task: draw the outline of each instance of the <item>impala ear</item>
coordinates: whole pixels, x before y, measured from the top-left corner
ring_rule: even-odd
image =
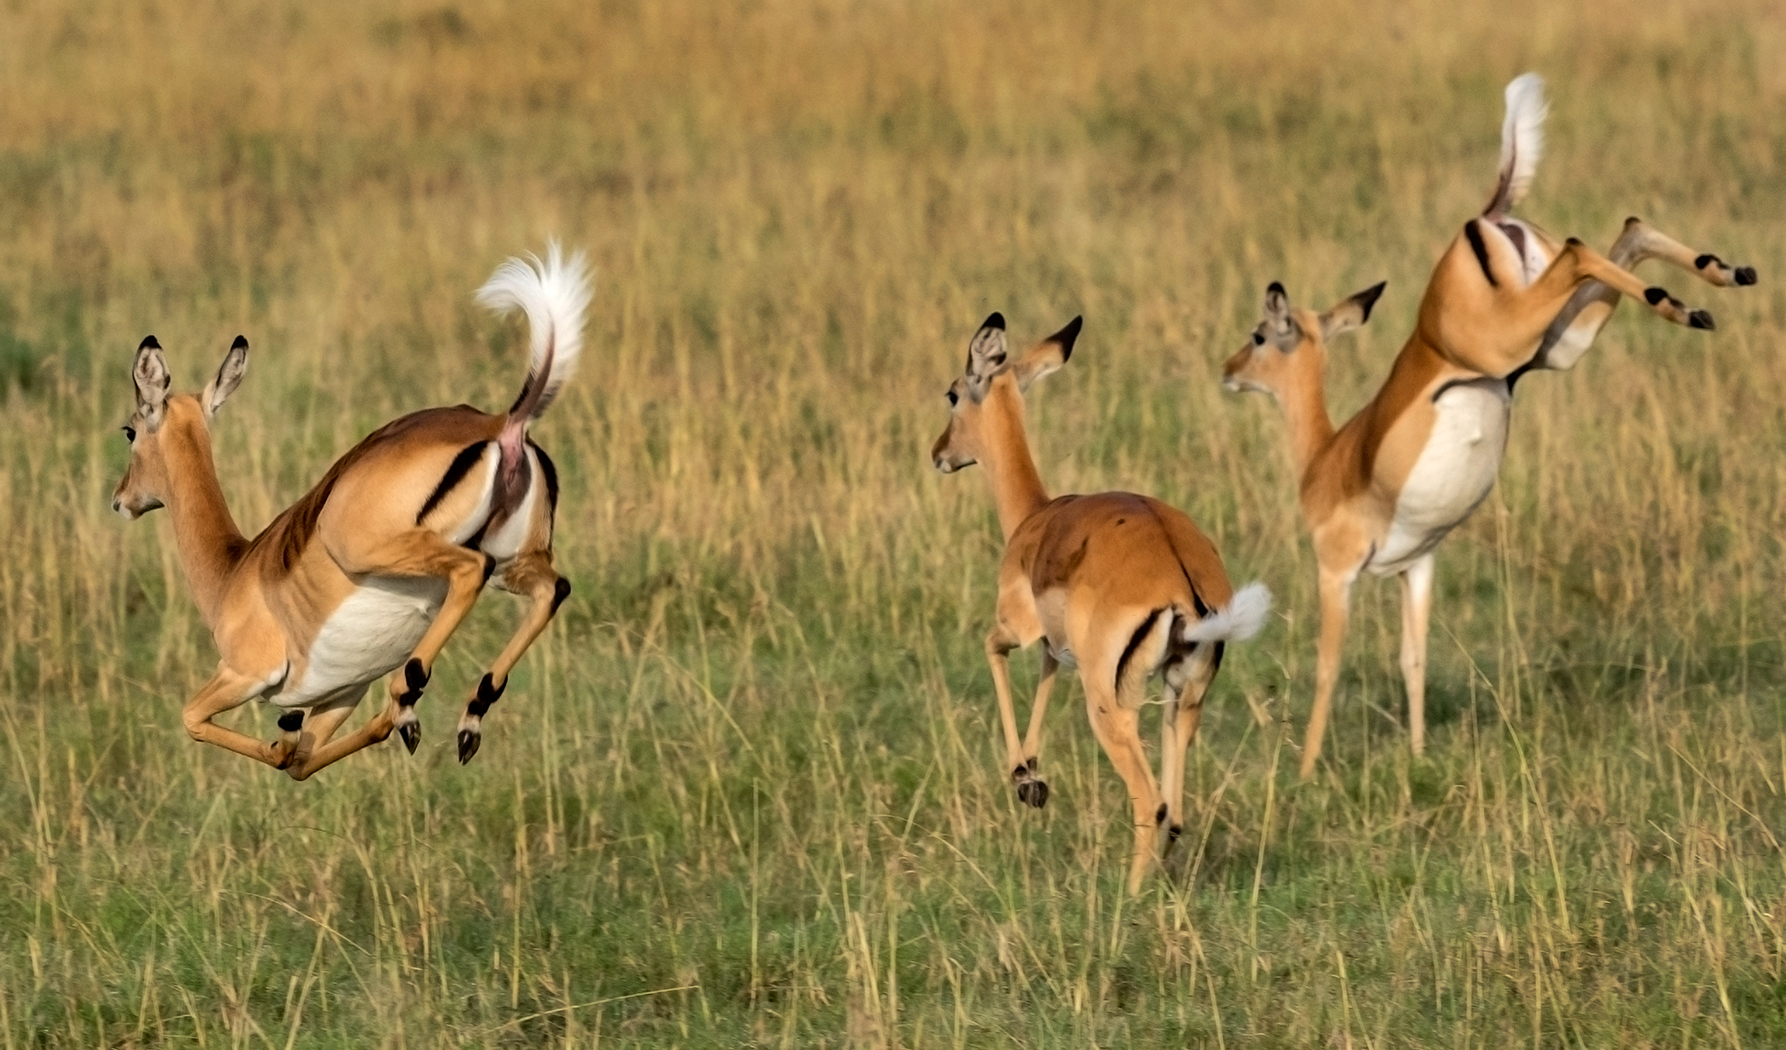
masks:
[[[1368,321],[1372,309],[1384,290],[1387,282],[1380,282],[1349,297],[1322,314],[1320,320],[1323,341],[1358,328]]]
[[[224,358],[214,379],[207,385],[200,398],[205,415],[209,419],[236,389],[245,375],[249,345],[244,336],[238,335]]]
[[[132,377],[136,392],[137,411],[149,433],[159,429],[165,415],[165,407],[171,380],[162,349],[155,336],[149,334],[139,345],[132,368]]]
[[[1026,391],[1032,383],[1058,370],[1070,357],[1082,326],[1082,316],[1077,316],[1056,333],[1048,337],[1025,355],[1016,367],[1016,378],[1020,391]]]
[[[1008,357],[1005,321],[1001,313],[995,311],[985,321],[970,343],[965,374],[978,385],[982,385],[1006,363]]]
[[[1289,298],[1281,282],[1273,281],[1267,288],[1264,303],[1264,313],[1266,333],[1279,348],[1286,351],[1293,349],[1301,340],[1301,331],[1293,316]]]

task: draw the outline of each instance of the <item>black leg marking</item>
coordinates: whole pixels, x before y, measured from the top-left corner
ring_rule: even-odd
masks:
[[[485,554],[485,562],[483,572],[483,583],[487,584],[494,572],[496,567],[496,559],[492,556]]]
[[[1722,262],[1715,254],[1705,253],[1697,257],[1694,264],[1696,269],[1704,269],[1714,264]]]
[[[469,703],[467,709],[468,714],[480,719],[501,696],[506,688],[506,681],[501,685],[494,685],[492,674],[486,673],[478,685],[476,698]]]
[[[1715,330],[1715,322],[1711,314],[1703,310],[1694,310],[1689,313],[1688,324],[1691,328],[1706,330]]]
[[[1492,287],[1498,287],[1498,283],[1492,272],[1485,244],[1478,226],[1478,220],[1472,220],[1465,225],[1464,230],[1468,241],[1484,275]]]
[[[411,657],[405,665],[404,674],[406,689],[404,693],[399,696],[398,701],[401,706],[411,706],[419,699],[431,676],[418,658]]]
[[[300,710],[291,710],[280,716],[277,722],[279,729],[284,732],[296,732],[301,729],[304,719],[304,712]]]
[[[561,577],[554,584],[553,612],[555,613],[572,592],[572,585],[568,579]]]
[[[1749,286],[1757,283],[1757,272],[1753,266],[1742,266],[1735,269],[1734,277],[1736,284],[1742,286]]]
[[[1178,841],[1182,834],[1183,830],[1182,825],[1174,824],[1168,830],[1167,848],[1170,849]]]
[[[1648,303],[1652,306],[1658,305],[1665,300],[1669,298],[1669,293],[1663,288],[1657,286],[1653,286],[1646,289],[1644,295]]]
[[[1168,813],[1168,807],[1166,803],[1161,803],[1156,813],[1156,824],[1163,825],[1167,819]]]

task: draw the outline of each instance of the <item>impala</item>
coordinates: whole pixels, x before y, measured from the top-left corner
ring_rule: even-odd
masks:
[[[1030,455],[1024,421],[1023,394],[1034,381],[1060,368],[1069,357],[1082,323],[1078,317],[1013,363],[1007,356],[1004,317],[994,312],[971,340],[965,373],[949,387],[950,421],[931,452],[936,469],[948,474],[977,462],[985,466],[1007,548],[1000,569],[996,622],[985,643],[999,705],[1012,778],[1019,798],[1033,808],[1045,805],[1049,788],[1039,775],[1040,732],[1058,666],[1078,667],[1094,733],[1128,788],[1136,831],[1127,889],[1137,892],[1163,830],[1162,856],[1181,832],[1185,754],[1198,726],[1205,694],[1218,671],[1226,642],[1254,636],[1270,610],[1270,593],[1258,583],[1233,593],[1218,553],[1187,515],[1150,497],[1118,492],[1049,498]],[[1008,653],[1043,639],[1042,668],[1025,739],[1020,742],[1007,667]],[[1156,783],[1137,730],[1147,682],[1156,672],[1164,677],[1160,783]]]
[[[1245,346],[1224,365],[1224,386],[1273,394],[1287,417],[1292,456],[1300,481],[1300,501],[1317,557],[1320,616],[1315,695],[1301,761],[1301,776],[1312,777],[1320,753],[1347,624],[1349,591],[1360,573],[1401,576],[1403,623],[1400,663],[1407,690],[1411,747],[1417,755],[1425,748],[1424,675],[1436,545],[1489,494],[1505,449],[1513,383],[1527,370],[1571,368],[1604,325],[1621,296],[1638,297],[1663,318],[1701,330],[1714,327],[1710,314],[1686,308],[1662,288],[1647,286],[1627,268],[1651,257],[1679,265],[1714,285],[1754,284],[1752,268],[1728,266],[1714,255],[1696,253],[1634,219],[1628,220],[1609,260],[1573,238],[1560,242],[1509,213],[1530,184],[1540,152],[1545,105],[1541,79],[1528,73],[1507,86],[1500,170],[1495,190],[1482,215],[1469,221],[1441,258],[1427,286],[1413,331],[1376,397],[1336,432],[1327,411],[1323,386],[1327,341],[1366,322],[1383,284],[1357,293],[1323,314],[1293,308],[1281,284],[1273,282],[1266,291],[1263,319]]]
[[[181,564],[222,657],[215,673],[184,706],[182,719],[190,736],[266,763],[300,780],[396,731],[412,754],[420,737],[414,705],[429,681],[436,657],[489,581],[530,601],[520,626],[473,691],[457,732],[460,762],[469,761],[480,745],[482,716],[502,694],[512,667],[550,621],[572,587],[554,571],[551,544],[558,485],[552,462],[527,434],[576,368],[591,287],[583,255],[564,260],[554,244],[545,258],[509,259],[478,292],[478,301],[497,310],[523,309],[531,330],[531,365],[517,400],[504,416],[462,405],[418,411],[380,427],[334,463],[319,483],[251,540],[240,533],[224,500],[211,454],[210,423],[246,373],[248,342],[239,336],[201,394],[170,394],[170,372],[155,336],[143,339],[133,363],[136,409],[124,431],[131,443],[130,463],[113,496],[113,508],[130,520],[164,505],[169,510]],[[255,698],[283,707],[277,739],[269,744],[213,723],[216,716]],[[398,668],[383,709],[352,734],[334,738],[371,682]]]

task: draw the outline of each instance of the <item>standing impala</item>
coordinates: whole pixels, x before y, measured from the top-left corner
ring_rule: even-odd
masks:
[[[1014,784],[1021,801],[1038,808],[1047,802],[1048,786],[1038,775],[1041,729],[1058,665],[1078,666],[1095,735],[1127,786],[1133,805],[1135,838],[1127,888],[1137,892],[1163,829],[1162,855],[1181,833],[1185,752],[1197,729],[1205,693],[1220,667],[1225,641],[1246,639],[1258,632],[1270,607],[1269,591],[1255,583],[1234,594],[1215,548],[1184,513],[1148,497],[1126,493],[1048,498],[1030,455],[1023,416],[1023,393],[1034,381],[1060,368],[1070,355],[1082,322],[1077,318],[1015,362],[1008,360],[1003,315],[993,312],[970,343],[966,372],[949,387],[950,422],[932,450],[933,463],[946,474],[977,462],[985,465],[1007,547],[1000,571],[996,624],[986,640]],[[1008,652],[1044,639],[1041,674],[1025,740],[1020,743],[1007,668]],[[1138,730],[1146,683],[1158,671],[1165,680],[1160,785],[1156,785]]]
[[[1300,771],[1312,777],[1322,744],[1347,623],[1349,590],[1360,572],[1401,576],[1403,593],[1402,670],[1408,694],[1411,745],[1417,755],[1425,748],[1424,675],[1435,546],[1480,504],[1492,487],[1505,450],[1512,385],[1526,370],[1572,367],[1609,318],[1621,295],[1637,297],[1667,320],[1705,330],[1714,327],[1709,313],[1687,309],[1662,288],[1647,286],[1626,268],[1651,257],[1675,263],[1714,285],[1754,284],[1755,272],[1688,249],[1631,218],[1608,260],[1573,238],[1562,243],[1509,213],[1528,187],[1539,156],[1545,107],[1541,79],[1529,73],[1508,85],[1499,179],[1484,214],[1468,222],[1435,267],[1420,306],[1417,323],[1378,395],[1336,432],[1327,413],[1323,386],[1327,340],[1366,322],[1383,284],[1358,293],[1323,314],[1293,309],[1283,287],[1274,281],[1266,291],[1263,321],[1223,369],[1226,388],[1272,393],[1287,417],[1301,500],[1318,562],[1321,618],[1315,694]]]
[[[551,538],[558,489],[553,464],[527,433],[575,370],[591,288],[583,255],[564,260],[554,244],[544,261],[509,259],[478,293],[479,301],[499,311],[521,307],[531,327],[531,365],[520,395],[505,416],[488,414],[466,405],[418,411],[382,426],[333,464],[318,484],[250,541],[239,532],[225,503],[211,456],[210,422],[246,372],[248,343],[239,336],[202,394],[169,394],[170,374],[156,338],[143,339],[133,365],[136,411],[124,430],[132,445],[129,467],[114,494],[113,507],[129,520],[163,505],[170,511],[182,566],[222,656],[216,672],[183,708],[188,734],[283,770],[298,781],[396,731],[413,754],[420,736],[414,705],[429,680],[434,661],[488,581],[531,600],[520,627],[473,691],[458,731],[459,760],[468,762],[480,746],[482,714],[502,695],[510,671],[572,589],[552,568]],[[285,708],[277,741],[266,743],[215,724],[213,718],[254,698]],[[384,709],[351,735],[333,739],[372,681],[398,668]]]

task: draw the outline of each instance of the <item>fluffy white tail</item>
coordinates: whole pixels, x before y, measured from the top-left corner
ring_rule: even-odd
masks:
[[[1271,608],[1272,594],[1263,583],[1253,582],[1235,593],[1226,607],[1190,623],[1182,638],[1189,642],[1224,641],[1243,641],[1256,635],[1262,628]]]
[[[579,251],[566,261],[556,241],[548,243],[545,261],[530,253],[524,257],[513,257],[502,263],[476,295],[477,302],[501,313],[518,307],[527,314],[531,337],[531,354],[527,380],[509,414],[511,425],[523,425],[543,414],[575,371],[582,348],[585,316],[592,297],[591,276],[585,254]]]
[[[1534,177],[1543,149],[1543,128],[1548,112],[1543,79],[1535,73],[1526,73],[1511,81],[1505,89],[1506,114],[1503,125],[1499,175],[1495,191],[1482,215],[1492,220],[1504,217],[1525,195]]]

